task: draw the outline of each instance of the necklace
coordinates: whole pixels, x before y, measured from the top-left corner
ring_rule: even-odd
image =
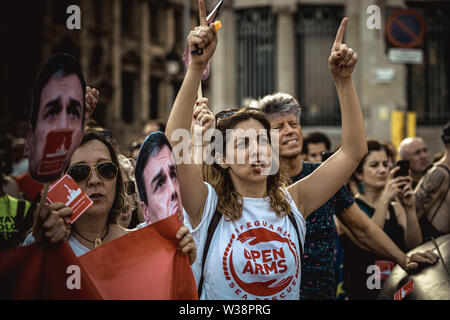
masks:
[[[80,237],[86,241],[87,241],[93,244],[94,246],[94,248],[96,248],[102,245],[103,240],[105,239],[109,232],[109,222],[106,226],[106,231],[105,235],[101,238],[97,238],[93,241],[86,238],[82,235],[79,232],[74,226],[73,229]]]

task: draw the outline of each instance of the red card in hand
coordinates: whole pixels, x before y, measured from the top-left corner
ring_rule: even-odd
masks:
[[[392,271],[395,265],[393,262],[385,260],[378,260],[374,263],[378,266],[380,270],[380,280],[384,281],[385,280],[388,278]]]
[[[52,203],[57,202],[61,202],[72,209],[73,213],[69,218],[66,218],[67,221],[72,224],[89,208],[93,205],[92,201],[83,191],[78,185],[70,176],[66,174],[60,179],[51,185],[48,192],[47,196],[47,200]]]
[[[402,300],[409,294],[414,290],[414,283],[413,279],[410,279],[408,282],[397,291],[395,292],[394,296],[394,300]]]

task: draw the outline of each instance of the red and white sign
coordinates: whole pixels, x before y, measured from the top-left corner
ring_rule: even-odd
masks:
[[[384,281],[385,280],[389,277],[395,265],[393,262],[385,260],[377,260],[376,262],[375,260],[376,267],[377,265],[380,270],[380,280]]]
[[[92,201],[69,175],[66,174],[60,179],[51,185],[48,192],[47,196],[47,200],[52,203],[57,202],[61,202],[72,209],[73,213],[67,220],[68,222],[72,224],[89,208],[93,205]]]
[[[62,171],[64,163],[69,153],[70,148],[72,141],[72,134],[73,130],[57,130],[49,132],[46,138],[46,143],[38,171],[39,176],[49,175],[58,173]]]
[[[259,221],[254,223],[255,228],[248,230],[237,235],[233,233],[224,253],[222,266],[225,277],[228,282],[230,287],[233,288],[237,285],[243,292],[237,290],[236,294],[243,299],[247,299],[247,295],[251,295],[258,299],[258,297],[265,298],[275,298],[284,299],[296,286],[300,270],[299,259],[296,246],[287,236],[277,230],[272,231],[260,225]],[[295,261],[295,266],[289,268],[288,261]]]
[[[409,281],[396,292],[395,292],[394,296],[394,300],[402,300],[414,290],[414,283],[413,279],[410,279]]]

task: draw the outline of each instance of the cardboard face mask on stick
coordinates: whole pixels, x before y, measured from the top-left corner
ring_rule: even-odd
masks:
[[[25,147],[25,153],[29,159],[29,171],[32,178],[40,183],[47,183],[57,180],[60,176],[62,171],[67,165],[74,151],[79,145],[82,139],[85,111],[85,92],[86,84],[79,64],[72,56],[65,54],[58,54],[51,57],[45,64],[39,74],[34,85],[29,126]]]
[[[183,216],[177,168],[172,153],[170,144],[164,133],[157,131],[147,136],[140,149],[136,164],[135,176],[144,217],[147,224],[151,224],[168,217],[177,214],[181,221]]]

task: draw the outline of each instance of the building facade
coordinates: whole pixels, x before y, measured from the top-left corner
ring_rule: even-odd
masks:
[[[340,112],[336,92],[329,73],[327,60],[340,21],[345,16],[350,18],[344,41],[359,53],[359,63],[353,75],[363,111],[368,137],[388,141],[405,137],[408,131],[427,140],[432,155],[443,149],[439,136],[444,123],[450,119],[449,87],[450,83],[450,46],[449,27],[450,1],[358,0],[225,0],[219,16],[224,27],[219,31],[219,43],[213,60],[210,79],[203,82],[203,91],[214,111],[243,105],[250,99],[258,98],[270,93],[281,91],[294,95],[302,106],[302,125],[305,133],[319,129],[329,135],[335,148],[340,142]],[[24,29],[21,34],[29,38],[20,51],[30,50],[33,59],[21,64],[34,76],[47,58],[55,52],[65,51],[77,57],[83,66],[88,84],[101,90],[100,104],[93,116],[99,123],[111,129],[123,150],[131,140],[139,136],[146,121],[150,119],[167,119],[175,96],[181,84],[184,72],[182,58],[188,30],[197,24],[197,0],[36,0],[24,20],[36,27]],[[426,31],[422,47],[423,62],[415,65],[389,63],[387,53],[386,23],[392,12],[399,8],[413,8],[422,15],[425,21]],[[13,82],[15,52],[13,47],[10,54],[2,53],[2,81],[12,85],[0,95],[2,111],[6,124],[11,122],[11,105],[17,100],[26,110],[33,77],[28,76],[21,91],[13,94],[24,99],[11,99],[11,93],[23,77],[19,77]],[[69,30],[65,24],[69,15],[65,9],[74,4],[81,8],[81,29]],[[2,35],[9,35],[8,28],[20,11],[18,5],[15,13],[3,11],[4,18],[0,24]],[[373,5],[379,8],[381,23],[379,28],[369,28]],[[407,125],[406,116],[407,111],[415,112],[417,126]],[[207,1],[207,9],[214,7],[214,1]],[[25,113],[15,111],[18,119]],[[395,110],[404,113],[394,117]]]
[[[242,103],[248,98],[256,98],[272,92],[281,91],[294,95],[302,106],[302,124],[304,132],[315,130],[324,131],[330,136],[335,147],[340,144],[340,113],[336,93],[328,69],[327,61],[334,38],[341,19],[345,16],[350,18],[344,41],[359,53],[359,62],[354,74],[354,79],[363,111],[367,137],[387,141],[397,141],[411,134],[423,137],[429,146],[431,155],[443,150],[440,138],[443,125],[450,119],[449,89],[450,85],[450,69],[447,57],[450,52],[449,1],[351,0],[236,0],[231,2],[222,10],[221,17],[224,27],[219,34],[220,41],[213,63],[211,86],[211,99],[217,108]],[[388,43],[386,33],[386,23],[394,10],[407,8],[418,12],[424,17],[426,33],[421,48],[423,55],[423,63],[412,65],[388,62]],[[373,4],[379,8],[381,23],[378,29],[371,26],[374,18]],[[414,112],[412,120],[408,125],[407,112]],[[400,111],[400,117],[392,117]]]

